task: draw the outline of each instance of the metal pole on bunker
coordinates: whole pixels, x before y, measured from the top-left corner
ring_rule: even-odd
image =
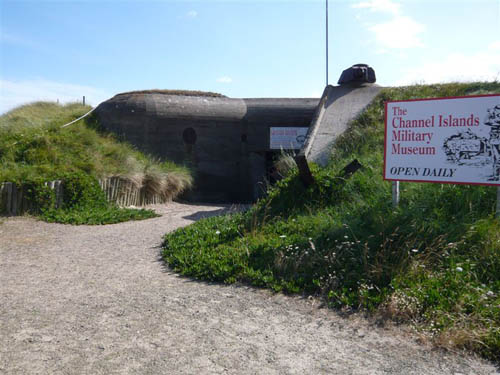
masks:
[[[398,181],[393,181],[392,184],[392,203],[394,208],[398,206],[399,205],[400,195],[400,185],[399,187],[400,182]],[[497,207],[497,213],[498,211],[498,205]]]
[[[329,79],[328,78],[328,0],[326,0],[326,17],[325,21],[326,25],[326,86],[328,86]]]

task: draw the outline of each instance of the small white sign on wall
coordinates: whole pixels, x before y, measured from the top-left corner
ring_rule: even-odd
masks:
[[[308,127],[270,127],[270,149],[285,149],[283,150],[292,149],[301,149],[305,141],[308,129]]]
[[[387,102],[385,108],[385,131],[384,180],[404,181],[500,185],[500,95],[478,96]]]

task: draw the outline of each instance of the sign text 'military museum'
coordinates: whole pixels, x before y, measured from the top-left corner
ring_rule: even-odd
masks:
[[[427,182],[500,185],[500,95],[476,96],[387,102],[385,108],[385,139],[384,180]]]

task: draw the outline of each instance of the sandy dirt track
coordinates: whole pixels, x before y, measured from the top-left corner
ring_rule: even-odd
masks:
[[[441,352],[416,343],[415,338],[401,330],[380,328],[360,318],[343,318],[333,311],[318,307],[318,303],[311,299],[272,294],[268,291],[239,286],[211,285],[181,277],[165,268],[159,257],[159,247],[163,234],[205,216],[219,214],[228,209],[220,206],[201,206],[172,203],[165,206],[154,206],[163,216],[155,219],[104,226],[74,226],[44,223],[30,218],[7,218],[0,225],[0,373],[5,374],[421,374],[499,374],[498,369],[486,362],[462,355]]]

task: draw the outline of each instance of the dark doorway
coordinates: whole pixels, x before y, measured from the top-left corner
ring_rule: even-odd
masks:
[[[275,166],[276,163],[281,155],[281,151],[269,151],[265,153],[266,175],[266,179],[269,183],[271,185],[275,184],[278,180],[279,181],[282,177],[278,172]]]

